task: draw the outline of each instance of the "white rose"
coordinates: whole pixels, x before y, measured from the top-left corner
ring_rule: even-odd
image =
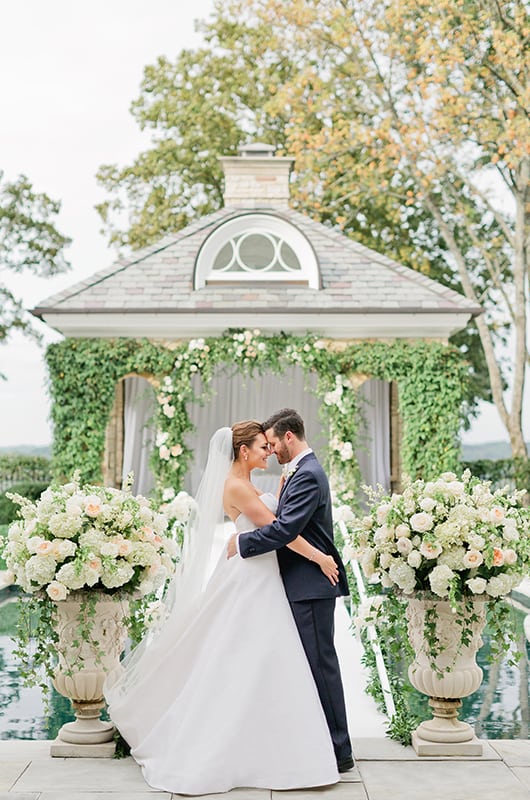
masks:
[[[395,535],[397,539],[405,537],[406,538],[410,537],[411,532],[409,527],[405,524],[399,524],[395,530]]]
[[[422,499],[419,503],[420,508],[426,512],[431,512],[436,505],[436,501],[433,498],[427,497]]]
[[[504,509],[500,506],[493,506],[489,511],[489,521],[496,525],[500,525],[504,521],[505,517],[505,513]]]
[[[168,447],[164,445],[163,445],[159,447],[159,455],[160,459],[165,460],[169,460],[170,456],[170,451]]]
[[[154,589],[154,585],[152,581],[147,580],[143,580],[139,585],[139,590],[142,596],[148,595],[148,594],[152,593]]]
[[[339,452],[341,460],[344,461],[351,460],[353,456],[353,447],[351,442],[346,442],[342,444]]]
[[[37,552],[37,548],[41,543],[45,541],[42,537],[38,536],[32,536],[27,539],[26,543],[26,547],[29,553],[34,554]]]
[[[469,549],[465,554],[463,559],[463,563],[466,568],[474,568],[479,566],[484,562],[483,554],[479,550],[475,549]]]
[[[448,490],[453,496],[458,497],[463,495],[465,491],[465,487],[463,483],[459,481],[455,480],[448,481],[447,488]]]
[[[386,525],[382,525],[378,528],[377,528],[374,534],[374,543],[378,544],[382,544],[393,539],[394,535],[393,529]]]
[[[421,533],[430,530],[433,526],[434,521],[432,516],[425,512],[420,512],[413,515],[410,519],[410,525],[413,530]]]
[[[46,591],[49,597],[54,601],[61,601],[65,599],[68,593],[67,587],[59,581],[54,580],[47,586]]]
[[[386,521],[389,512],[391,508],[391,504],[382,504],[377,508],[376,513],[376,517],[377,521],[380,525]]]
[[[165,444],[169,437],[169,433],[167,432],[161,432],[159,431],[156,437],[156,441],[155,443],[157,447],[159,447]]]
[[[481,594],[485,592],[487,581],[483,578],[479,577],[475,577],[466,581],[466,585],[468,585],[472,593],[477,594]]]
[[[422,556],[429,559],[434,559],[438,557],[442,551],[442,548],[440,544],[432,544],[426,541],[422,541],[419,548],[419,551]]]
[[[102,511],[102,503],[100,498],[96,495],[90,495],[85,498],[84,505],[85,514],[90,517],[93,518],[97,517]]]
[[[512,549],[504,549],[504,563],[507,565],[511,565],[515,564],[518,559],[517,552]]]
[[[398,539],[397,544],[397,548],[398,552],[402,555],[407,555],[412,552],[413,547],[412,542],[407,538],[401,537],[403,538]]]
[[[175,497],[175,491],[173,487],[168,487],[163,490],[162,498],[164,502],[167,502],[171,500]]]
[[[421,564],[422,560],[422,556],[418,550],[414,550],[407,556],[407,562],[412,568],[417,569]]]

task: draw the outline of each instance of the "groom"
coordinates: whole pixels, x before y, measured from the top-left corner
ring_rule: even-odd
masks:
[[[339,665],[334,645],[334,614],[336,597],[349,594],[345,570],[334,544],[330,492],[327,478],[315,455],[306,442],[303,419],[292,409],[284,409],[272,415],[263,425],[268,442],[279,463],[287,466],[286,479],[280,494],[276,520],[254,531],[233,535],[229,541],[228,558],[239,552],[243,558],[255,556],[277,549],[280,570],[294,617],[314,678],[329,728],[340,773],[354,767],[345,709],[344,695]],[[338,583],[334,586],[316,565],[284,546],[295,539],[299,534],[320,550],[333,556],[339,568]]]

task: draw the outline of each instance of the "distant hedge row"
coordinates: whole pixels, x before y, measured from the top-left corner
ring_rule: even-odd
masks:
[[[466,462],[462,462],[462,469],[469,468],[473,475],[482,479],[491,481],[495,487],[501,487],[508,484],[511,488],[526,489],[530,494],[530,460],[522,458],[507,458],[494,460],[486,459]]]
[[[28,482],[33,483],[49,483],[51,479],[50,459],[40,456],[18,455],[0,455],[0,492],[4,492],[15,484]]]

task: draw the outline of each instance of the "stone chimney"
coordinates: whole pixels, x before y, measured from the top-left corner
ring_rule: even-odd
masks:
[[[224,201],[226,206],[232,206],[248,208],[271,207],[287,207],[289,203],[289,176],[294,159],[289,157],[274,157],[275,146],[263,143],[257,143],[240,146],[238,157],[220,157],[225,176],[225,184]]]

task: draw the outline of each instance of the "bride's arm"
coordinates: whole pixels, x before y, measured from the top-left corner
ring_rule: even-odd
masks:
[[[234,480],[226,487],[224,501],[226,511],[233,509],[247,516],[257,528],[268,524],[277,518],[272,511],[262,502],[250,484],[246,481]],[[332,556],[327,555],[312,545],[301,535],[285,546],[304,557],[315,562],[334,586],[338,581],[338,567]]]
[[[327,555],[312,545],[302,536],[299,536],[286,546],[293,551],[306,558],[310,561],[314,561],[320,568],[324,574],[334,586],[338,583],[338,566],[331,555]]]

